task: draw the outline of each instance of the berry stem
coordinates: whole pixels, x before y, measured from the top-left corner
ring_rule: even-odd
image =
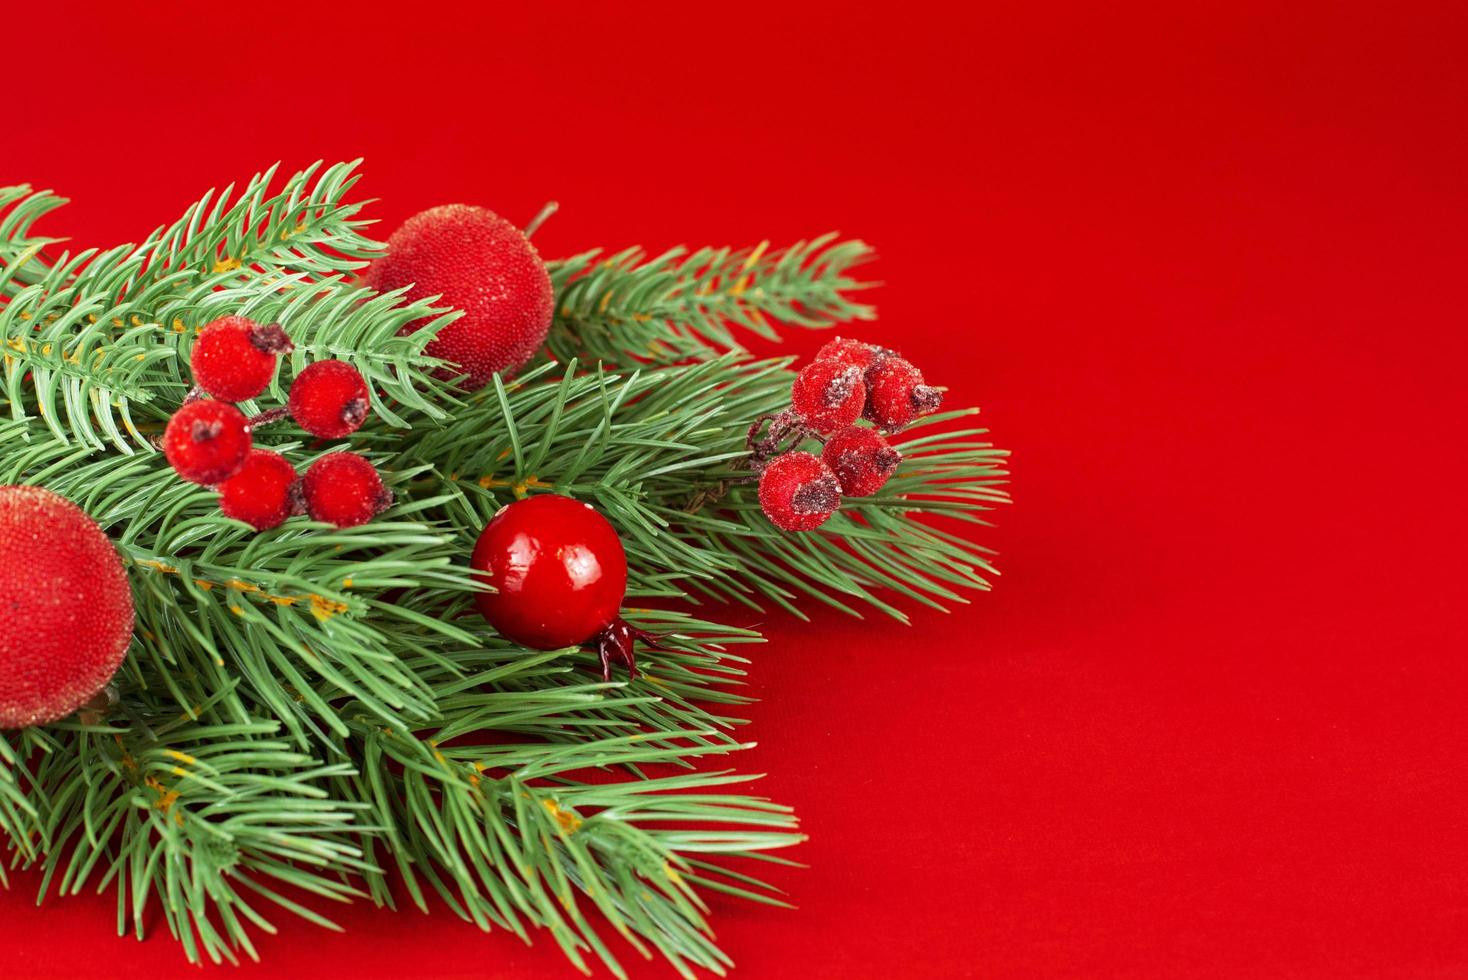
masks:
[[[558,210],[559,206],[557,201],[548,201],[540,211],[526,226],[523,233],[526,239],[531,238],[538,228]]]
[[[260,413],[250,418],[248,424],[251,430],[279,421],[288,415],[288,409],[284,407],[278,407]]]

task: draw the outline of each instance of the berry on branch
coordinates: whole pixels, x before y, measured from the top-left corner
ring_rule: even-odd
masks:
[[[625,552],[616,531],[604,517],[588,505],[564,496],[545,494],[510,504],[500,509],[482,531],[470,560],[477,580],[495,590],[476,593],[476,604],[487,621],[507,639],[533,649],[549,650],[584,644],[597,645],[604,679],[609,681],[614,658],[627,666],[630,678],[636,675],[633,641],[654,639],[618,617],[626,589],[627,571]]]
[[[278,354],[291,351],[294,347],[279,324],[261,325],[241,316],[227,316],[213,321],[205,326],[195,341],[190,362],[195,384],[214,398],[229,402],[247,401],[263,392],[274,375]]]
[[[268,450],[252,449],[239,471],[219,485],[221,511],[228,517],[248,523],[259,532],[281,525],[291,515],[304,512],[303,490],[295,468],[282,455]]]
[[[826,360],[855,366],[864,372],[877,360],[891,354],[887,349],[852,339],[837,337],[823,346],[816,354],[815,360],[819,361]]]
[[[105,687],[122,662],[132,634],[134,609],[125,568],[110,540],[88,515],[66,498],[37,486],[0,486],[0,605],[5,625],[0,631],[0,729],[54,722],[72,713]]]
[[[313,361],[292,381],[288,402],[289,414],[295,422],[308,432],[320,438],[340,438],[355,432],[364,422],[370,411],[370,395],[366,382],[356,368],[343,361]]]
[[[309,467],[303,481],[303,490],[306,509],[312,519],[344,528],[366,523],[391,505],[393,498],[391,491],[385,487],[378,472],[371,462],[362,456],[348,452],[337,452],[322,457]]]
[[[545,265],[528,239],[512,224],[485,208],[463,205],[449,205],[426,210],[411,218],[389,238],[387,253],[371,265],[365,277],[372,288],[382,291],[411,286],[406,295],[409,302],[441,295],[440,304],[464,310],[464,316],[442,328],[425,351],[449,362],[457,369],[447,376],[468,375],[459,383],[471,390],[483,387],[495,373],[510,373],[523,366],[540,347],[550,328],[554,307],[553,288]],[[409,333],[427,321],[417,321],[404,329]]]
[[[811,531],[824,523],[839,506],[842,487],[831,469],[819,458],[808,452],[792,451],[776,458],[766,466],[760,476],[758,494],[762,509],[771,522],[785,531]]]
[[[185,404],[174,413],[164,432],[163,447],[167,459],[180,477],[188,481],[210,486],[218,484],[238,471],[250,449],[252,442],[248,420],[237,408],[225,402],[200,399]]]
[[[868,395],[864,416],[882,429],[893,432],[904,427],[920,416],[935,411],[941,403],[942,393],[940,389],[925,385],[921,371],[897,355],[880,358],[868,371],[866,377]]]
[[[792,410],[813,430],[824,433],[850,424],[860,417],[866,400],[866,392],[860,367],[831,360],[816,360],[800,371],[792,385],[791,400]]]
[[[853,425],[839,430],[826,442],[821,458],[835,474],[846,496],[869,496],[879,490],[888,480],[902,459],[902,454],[874,429]]]

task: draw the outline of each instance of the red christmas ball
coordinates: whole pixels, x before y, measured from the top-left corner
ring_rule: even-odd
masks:
[[[627,583],[627,567],[624,549],[614,527],[591,506],[559,495],[541,495],[504,506],[482,530],[470,560],[478,579],[496,591],[476,593],[477,606],[488,622],[507,639],[534,649],[557,649],[592,641],[617,622]]]
[[[105,687],[123,660],[133,630],[133,602],[123,564],[109,539],[92,519],[68,499],[38,487],[0,486],[0,607],[5,625],[0,631],[0,727],[11,728],[54,721],[69,715]]]
[[[901,429],[920,416],[935,411],[941,403],[942,394],[939,389],[926,385],[920,371],[902,357],[890,356],[879,360],[867,372],[867,402],[863,414],[880,428],[890,431]]]
[[[370,410],[370,398],[367,384],[357,369],[344,361],[313,361],[292,381],[288,403],[289,414],[303,429],[320,438],[341,438],[354,432],[363,424]]]
[[[526,363],[542,345],[551,324],[554,304],[553,288],[546,268],[532,244],[515,226],[487,209],[465,205],[448,205],[427,210],[409,219],[388,240],[387,253],[372,264],[365,277],[369,286],[380,291],[410,286],[407,299],[418,300],[440,295],[440,304],[464,310],[464,315],[441,330],[426,349],[430,355],[442,358],[459,368],[449,375],[467,374],[461,384],[472,390],[485,386],[495,373],[511,373]],[[418,321],[404,329],[411,332],[428,321]]]
[[[205,485],[216,485],[237,472],[251,449],[252,442],[248,420],[237,408],[225,402],[200,399],[185,404],[174,413],[165,429],[163,447],[166,458],[182,479]]]
[[[390,506],[393,498],[373,464],[362,456],[347,452],[339,452],[323,456],[310,466],[303,480],[303,494],[307,511],[312,519],[345,528],[365,523]]]
[[[835,474],[846,496],[868,496],[877,492],[886,483],[901,461],[902,454],[874,429],[858,426],[849,426],[833,434],[826,443],[821,458]]]
[[[292,464],[280,454],[268,450],[252,449],[239,471],[219,485],[221,511],[228,517],[245,522],[261,531],[278,526],[293,514],[302,513],[304,508],[301,483]]]
[[[213,397],[226,402],[244,401],[255,397],[265,390],[274,374],[278,354],[293,349],[290,341],[278,323],[264,326],[242,316],[227,316],[208,323],[194,342],[190,362],[195,384]]]
[[[811,531],[824,523],[839,507],[842,488],[834,474],[821,459],[807,452],[793,451],[778,457],[767,465],[760,476],[758,495],[763,511],[773,524],[786,531]]]
[[[862,378],[862,369],[854,365],[832,360],[816,360],[800,371],[792,385],[791,400],[792,410],[817,432],[828,432],[854,422],[860,417],[866,401],[866,390]]]

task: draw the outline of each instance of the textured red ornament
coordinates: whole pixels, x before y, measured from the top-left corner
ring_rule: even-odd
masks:
[[[477,593],[476,602],[485,619],[507,639],[534,649],[554,649],[595,642],[600,648],[604,678],[610,679],[611,659],[622,660],[635,676],[632,639],[648,637],[619,619],[628,579],[624,548],[613,526],[591,506],[559,495],[541,495],[505,506],[494,516],[481,533],[470,560],[478,580],[496,591]]]
[[[901,461],[903,455],[875,430],[860,426],[849,426],[833,434],[826,443],[821,458],[837,477],[845,496],[868,496],[877,492],[886,483]]]
[[[828,432],[852,423],[860,417],[866,401],[866,390],[862,378],[862,370],[855,365],[832,360],[817,360],[801,370],[792,384],[791,399],[792,410],[817,432]]]
[[[891,431],[904,427],[920,416],[936,410],[941,403],[942,395],[938,389],[925,384],[921,372],[907,361],[895,355],[880,358],[867,372],[866,377],[868,395],[864,416],[883,429]]]
[[[39,487],[4,486],[0,488],[0,607],[5,628],[0,629],[0,727],[11,728],[54,721],[69,715],[106,685],[123,660],[133,629],[133,603],[124,566],[110,540],[87,514],[66,498]]]
[[[248,420],[236,407],[224,402],[200,399],[185,404],[176,411],[168,423],[163,438],[164,455],[182,479],[205,485],[215,485],[233,475],[243,463],[252,443]]]
[[[289,394],[288,411],[293,420],[305,430],[321,438],[340,438],[355,432],[364,422],[370,410],[370,396],[366,382],[356,368],[345,362],[328,360],[314,362],[301,371],[292,382]]]
[[[849,338],[836,337],[820,348],[814,359],[818,361],[827,360],[855,366],[864,371],[872,365],[877,358],[891,352],[883,348]]]
[[[409,219],[389,238],[387,254],[373,263],[366,275],[367,283],[379,292],[411,285],[406,298],[416,300],[441,295],[440,304],[463,310],[465,315],[442,329],[427,347],[427,353],[455,364],[466,377],[461,383],[470,390],[483,387],[495,373],[510,373],[523,366],[540,347],[550,327],[555,301],[547,269],[532,244],[515,226],[487,209],[465,205],[448,205],[427,210]],[[410,332],[427,321],[420,321],[404,328]]]
[[[777,527],[789,531],[807,531],[822,525],[839,506],[842,487],[834,474],[821,459],[808,452],[796,451],[786,453],[770,462],[761,473],[758,493],[763,512]]]
[[[384,485],[375,467],[364,457],[348,452],[339,452],[323,456],[310,466],[303,480],[303,492],[307,511],[312,519],[344,527],[356,526],[367,522],[392,504],[392,494]]]
[[[204,327],[194,343],[190,362],[195,384],[214,398],[229,402],[246,401],[264,392],[274,374],[278,354],[292,350],[292,343],[278,324],[262,325],[242,316],[227,316],[213,321]]]
[[[252,449],[239,471],[219,486],[221,511],[228,517],[245,522],[262,531],[278,526],[290,516],[304,511],[301,482],[293,466],[284,456],[268,450]]]

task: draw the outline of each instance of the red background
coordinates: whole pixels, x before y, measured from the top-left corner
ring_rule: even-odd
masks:
[[[30,180],[76,198],[48,227],[89,244],[138,238],[202,191],[270,164],[367,156],[365,192],[389,228],[421,207],[464,199],[524,221],[552,196],[564,207],[536,239],[552,255],[593,245],[784,242],[837,227],[879,247],[882,322],[862,335],[902,348],[963,403],[981,403],[1000,443],[1015,450],[1015,505],[999,515],[1003,580],[968,608],[882,631],[824,614],[811,627],[774,616],[756,667],[750,768],[770,771],[767,792],[798,807],[813,840],[797,852],[812,868],[780,875],[798,913],[719,902],[716,926],[744,976],[1303,975],[1461,974],[1468,970],[1468,829],[1464,808],[1464,414],[1465,22],[1461,6],[1247,4],[906,6],[786,3],[722,5],[521,4],[513,11],[433,12],[429,3],[338,14],[327,4],[151,4],[147,17],[113,4],[5,14],[8,100],[0,134],[0,180]],[[566,976],[554,945],[482,935],[445,913],[389,915],[362,905],[344,913],[345,936],[288,921],[243,975]],[[112,896],[32,906],[33,878],[0,899],[0,972],[7,976],[160,976],[184,969],[178,948],[162,933],[142,945],[113,937]]]

